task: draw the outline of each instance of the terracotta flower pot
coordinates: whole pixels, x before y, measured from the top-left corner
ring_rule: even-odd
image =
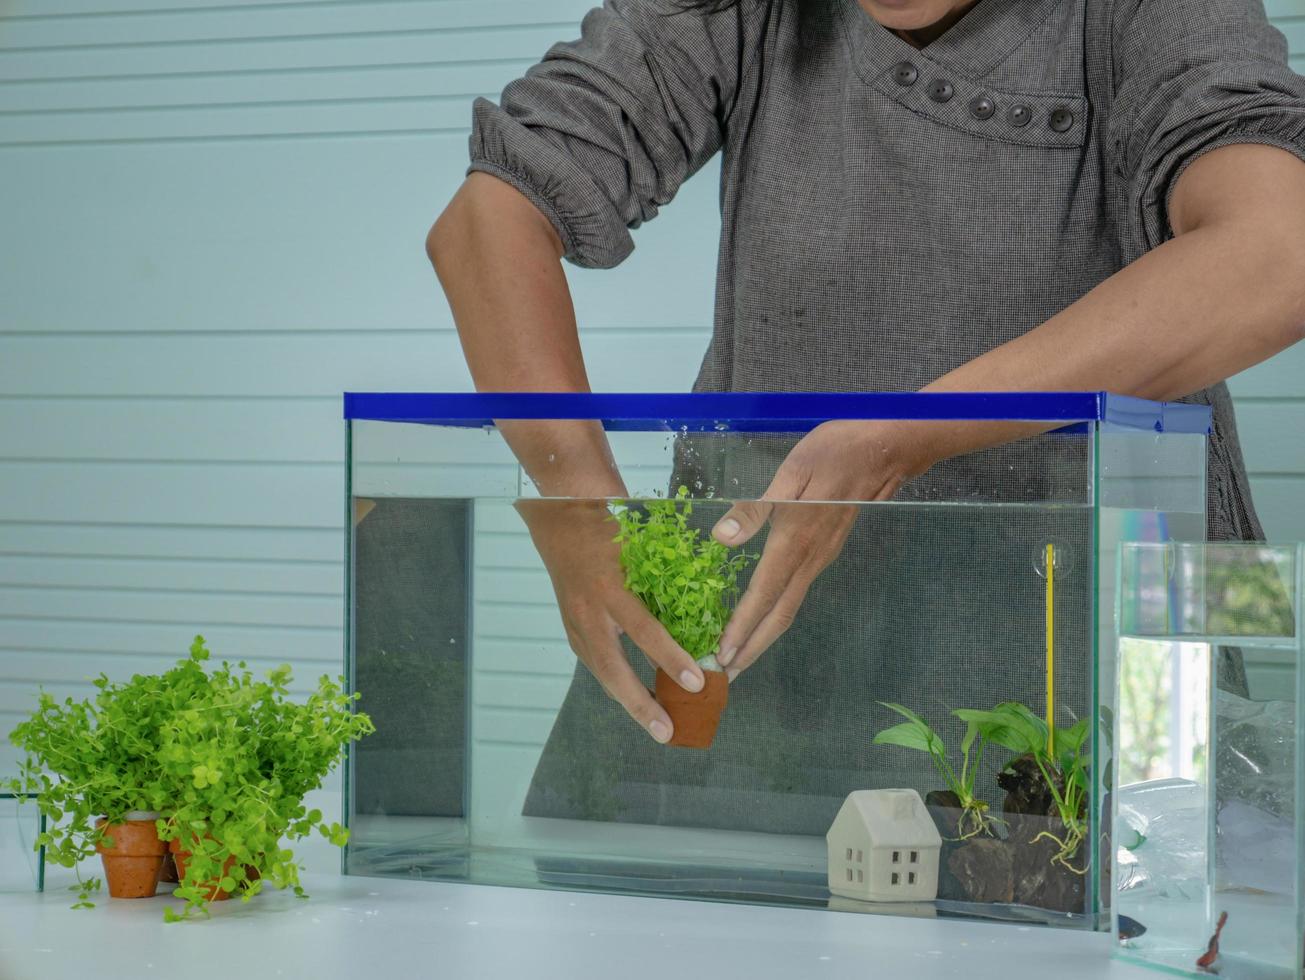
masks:
[[[166,844],[174,861],[178,881],[185,878],[187,864],[192,855],[191,851],[183,847],[181,838],[175,838]],[[218,887],[218,881],[211,880],[200,885],[208,888],[207,900],[212,901],[221,901],[229,899],[232,893]],[[234,855],[229,855],[224,862],[218,879],[227,875],[236,862]],[[256,868],[245,865],[246,879],[251,881],[260,878]]]
[[[712,744],[722,714],[727,704],[729,683],[726,674],[718,670],[704,670],[705,685],[702,691],[694,693],[685,690],[662,670],[657,669],[655,681],[655,697],[670,717],[674,727],[670,745],[680,747],[706,749]]]
[[[128,819],[122,823],[110,825],[106,830],[104,839],[96,846],[101,856],[110,897],[133,899],[151,897],[155,895],[167,846],[158,838],[155,821],[156,815],[139,814],[139,819]],[[97,822],[97,827],[105,825],[106,821],[102,819]]]

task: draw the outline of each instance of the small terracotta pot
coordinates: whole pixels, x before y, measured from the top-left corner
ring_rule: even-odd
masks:
[[[104,867],[110,897],[128,899],[147,898],[155,895],[167,846],[158,837],[154,818],[129,820],[107,827],[104,839],[96,846]],[[106,821],[102,819],[97,822],[97,827],[105,825]]]
[[[657,669],[655,681],[655,697],[670,717],[674,728],[669,745],[688,748],[706,749],[712,744],[722,714],[727,704],[729,683],[726,674],[720,671],[704,670],[705,687],[697,693],[688,692],[662,670]]]
[[[174,838],[167,845],[175,863],[175,869],[179,880],[185,878],[187,863],[192,855],[191,851],[183,848],[181,838]],[[221,901],[229,899],[232,893],[218,887],[217,881],[210,880],[206,883],[201,883],[201,888],[208,886],[207,901]],[[219,878],[227,875],[236,862],[234,855],[229,855],[223,864]],[[253,866],[245,866],[247,880],[255,880],[260,876]]]

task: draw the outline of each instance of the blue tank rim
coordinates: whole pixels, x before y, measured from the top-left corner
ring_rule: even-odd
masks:
[[[493,428],[496,420],[591,420],[601,422],[608,431],[802,432],[832,420],[1015,421],[1056,423],[1058,428],[1100,425],[1104,429],[1209,435],[1213,417],[1209,406],[1149,400],[1103,392],[976,392],[972,393],[888,392],[564,393],[448,393],[345,392],[342,400],[345,420],[414,423],[457,428]]]

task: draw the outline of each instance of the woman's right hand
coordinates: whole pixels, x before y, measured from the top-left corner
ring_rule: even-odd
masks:
[[[575,420],[498,420],[499,430],[544,498],[517,505],[549,572],[572,649],[610,695],[659,743],[672,736],[672,721],[639,680],[624,655],[619,636],[626,633],[649,659],[690,691],[701,690],[705,682],[700,669],[624,585],[614,522],[609,521],[604,499],[626,495],[601,423]],[[477,390],[504,392],[588,392],[589,388],[567,281],[559,262],[564,248],[550,220],[525,196],[508,184],[482,173],[472,174],[431,231],[426,248],[445,288]]]
[[[705,682],[700,667],[673,639],[639,599],[626,589],[615,525],[603,500],[563,500],[555,499],[520,500],[516,506],[549,573],[570,646],[606,691],[658,742],[667,743],[674,732],[670,718],[639,679],[624,654],[620,637],[627,634],[654,666],[659,667],[689,692],[701,691]]]

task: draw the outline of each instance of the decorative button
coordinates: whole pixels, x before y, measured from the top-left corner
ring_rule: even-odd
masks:
[[[1007,114],[1007,119],[1010,125],[1017,128],[1021,128],[1027,125],[1032,119],[1032,111],[1028,106],[1022,105],[1017,105],[1012,107]]]
[[[899,86],[908,87],[912,85],[917,81],[919,73],[917,67],[909,62],[902,62],[895,67],[893,75],[894,80]]]
[[[1067,107],[1059,107],[1051,112],[1049,119],[1050,128],[1057,133],[1063,133],[1069,130],[1074,124],[1074,118],[1072,113]]]
[[[928,92],[929,98],[938,103],[944,103],[952,99],[955,93],[952,85],[949,81],[943,80],[938,80],[931,83]]]
[[[996,109],[995,102],[986,96],[976,96],[969,104],[969,108],[971,113],[976,119],[985,120],[989,118],[995,113]]]

